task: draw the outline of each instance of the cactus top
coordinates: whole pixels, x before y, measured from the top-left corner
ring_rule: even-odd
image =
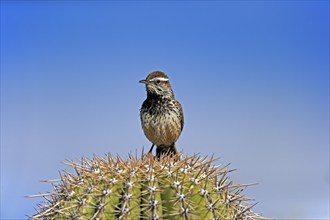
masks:
[[[216,166],[213,159],[203,158],[196,155],[181,159],[180,155],[155,159],[150,155],[144,155],[141,159],[131,156],[126,160],[109,155],[105,158],[96,157],[91,160],[82,159],[80,163],[70,162],[69,165],[75,169],[76,174],[64,173],[59,183],[54,185],[55,192],[42,196],[47,200],[39,206],[39,212],[29,218],[36,219],[164,219],[263,219],[259,215],[255,214],[248,203],[248,199],[240,194],[247,185],[235,185],[229,180],[227,175],[230,171],[227,166]]]

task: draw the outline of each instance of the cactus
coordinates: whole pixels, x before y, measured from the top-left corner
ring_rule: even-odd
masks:
[[[182,155],[169,156],[156,159],[148,153],[140,158],[130,155],[127,160],[109,155],[105,158],[96,156],[91,160],[84,158],[78,163],[69,160],[68,164],[76,170],[76,175],[66,172],[62,173],[60,183],[54,185],[55,192],[41,195],[47,200],[39,205],[38,213],[29,217],[33,219],[199,219],[262,219],[262,217],[252,211],[247,198],[239,194],[248,185],[235,185],[229,180],[227,175],[230,171],[227,166],[217,166],[213,164],[215,160],[201,157],[197,155],[182,158]]]

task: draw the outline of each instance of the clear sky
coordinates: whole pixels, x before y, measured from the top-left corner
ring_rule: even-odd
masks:
[[[169,75],[176,97],[183,105],[185,116],[185,128],[177,144],[179,150],[188,155],[195,153],[220,157],[219,163],[228,164],[237,170],[231,176],[236,183],[260,183],[244,191],[246,196],[256,199],[255,211],[272,218],[329,219],[329,1],[164,1],[160,2],[106,1],[46,1],[1,1],[1,219],[23,219],[34,213],[34,207],[41,200],[24,198],[24,196],[53,190],[50,185],[38,181],[59,178],[58,170],[67,169],[63,162],[67,159],[77,160],[83,156],[91,158],[94,154],[103,155],[107,153],[118,154],[124,157],[131,151],[149,148],[150,144],[143,134],[139,119],[139,109],[146,95],[144,86],[137,82],[153,70],[163,70]]]

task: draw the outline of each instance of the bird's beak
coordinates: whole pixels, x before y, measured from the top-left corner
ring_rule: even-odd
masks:
[[[147,84],[147,81],[145,80],[140,80],[139,83]]]

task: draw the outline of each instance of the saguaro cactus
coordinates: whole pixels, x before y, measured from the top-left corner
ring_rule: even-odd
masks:
[[[213,159],[203,158],[197,155],[183,158],[179,155],[157,159],[150,155],[145,155],[140,159],[135,156],[130,155],[127,160],[109,155],[105,158],[95,156],[92,160],[83,159],[78,163],[70,161],[69,165],[75,169],[76,175],[66,172],[61,175],[60,183],[54,185],[55,192],[42,195],[46,200],[43,204],[39,204],[39,212],[30,218],[35,219],[164,219],[262,219],[252,211],[247,198],[239,194],[248,185],[235,185],[230,182],[227,175],[230,171],[227,166],[216,166]]]

